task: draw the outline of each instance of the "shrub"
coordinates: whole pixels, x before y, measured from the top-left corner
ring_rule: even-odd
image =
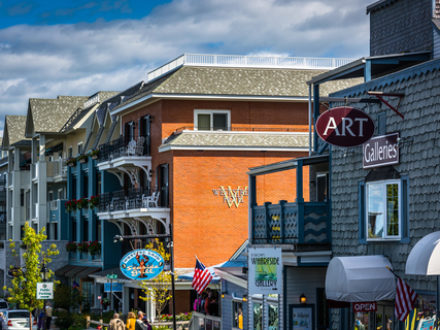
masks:
[[[101,252],[101,243],[98,241],[94,241],[89,243],[88,252],[92,255],[100,254]]]
[[[77,244],[74,242],[68,242],[66,245],[66,251],[71,252],[75,252],[77,249]]]
[[[89,247],[90,243],[86,241],[78,243],[78,250],[81,252],[87,252],[89,251]]]

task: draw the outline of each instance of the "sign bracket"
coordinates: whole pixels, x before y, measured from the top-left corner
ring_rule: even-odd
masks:
[[[404,119],[404,115],[398,111],[398,108],[402,99],[405,95],[406,94],[400,93],[387,93],[376,91],[367,91],[368,95],[371,95],[376,97],[379,101],[383,103],[397,114],[403,119]],[[387,101],[383,98],[384,96],[391,97],[397,97],[400,99],[399,100],[396,107],[393,106]]]

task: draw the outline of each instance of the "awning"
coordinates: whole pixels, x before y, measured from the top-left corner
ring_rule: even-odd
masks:
[[[333,257],[328,266],[325,283],[327,299],[349,302],[361,302],[376,301],[394,299],[395,295],[395,277],[386,267],[392,268],[391,264],[388,259],[381,255],[373,255],[369,256]]]
[[[406,274],[415,275],[440,275],[440,230],[427,235],[418,241],[412,249],[407,259],[405,271]]]

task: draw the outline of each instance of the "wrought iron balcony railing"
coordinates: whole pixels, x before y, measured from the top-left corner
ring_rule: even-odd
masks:
[[[330,232],[331,228],[329,212],[329,202],[323,202],[288,203],[281,200],[279,204],[266,203],[262,206],[254,206],[252,209],[252,244],[296,244],[319,245],[327,245],[331,243],[331,239]]]
[[[145,137],[137,137],[137,139],[127,141],[126,137],[122,136],[117,139],[101,145],[99,147],[99,162],[106,161],[117,158],[125,156],[148,156],[148,149],[146,145],[146,141]]]
[[[109,212],[127,210],[145,208],[158,207],[159,193],[155,192],[149,194],[147,190],[141,189],[134,189],[127,191],[117,191],[105,193],[99,196],[99,201],[98,212]]]

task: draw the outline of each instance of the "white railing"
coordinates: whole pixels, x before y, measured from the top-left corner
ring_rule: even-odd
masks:
[[[47,176],[50,177],[65,176],[66,174],[65,165],[64,167],[62,159],[54,161],[49,161],[47,164]]]
[[[354,61],[350,58],[330,58],[308,57],[292,57],[270,56],[226,55],[204,54],[183,54],[183,55],[148,73],[147,78],[149,81],[161,76],[183,65],[240,67],[254,67],[277,68],[319,69],[333,69]]]
[[[58,209],[58,202],[61,200],[51,200],[53,201],[49,201],[49,206],[50,210],[52,210],[53,211]]]

